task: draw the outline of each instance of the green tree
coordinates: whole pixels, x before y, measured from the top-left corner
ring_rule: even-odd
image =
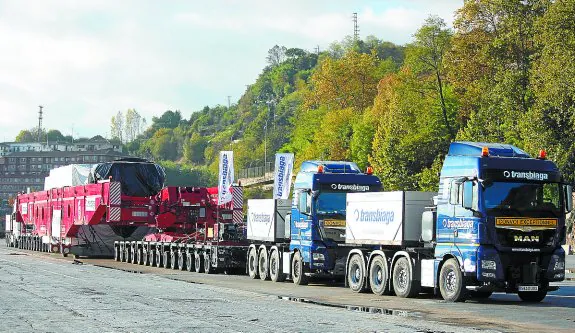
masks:
[[[205,156],[204,153],[206,148],[208,144],[208,140],[204,137],[199,135],[198,133],[194,133],[190,139],[185,142],[184,147],[184,156],[186,160],[194,164],[203,164],[205,160]]]
[[[36,139],[29,130],[21,130],[18,134],[15,139],[16,142],[33,142],[37,140],[37,136]]]

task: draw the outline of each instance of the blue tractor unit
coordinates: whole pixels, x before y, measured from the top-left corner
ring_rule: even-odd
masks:
[[[571,186],[562,183],[559,171],[554,163],[547,160],[543,150],[536,159],[512,145],[487,143],[455,142],[450,145],[440,176],[439,193],[425,192],[390,192],[351,194],[347,196],[346,243],[360,245],[349,252],[347,264],[346,282],[352,290],[358,292],[369,288],[377,294],[393,291],[400,297],[412,297],[418,294],[422,287],[437,291],[448,301],[463,301],[468,297],[487,298],[495,291],[517,293],[523,301],[540,302],[549,291],[558,289],[548,283],[564,280],[565,254],[561,246],[565,241],[565,215],[572,209]],[[429,201],[425,201],[433,196],[434,205]],[[388,219],[376,219],[379,215]]]
[[[290,276],[294,283],[301,285],[306,284],[311,275],[329,275],[335,277],[343,277],[345,273],[345,261],[350,248],[345,241],[346,194],[356,192],[368,192],[381,190],[381,183],[378,177],[374,176],[370,167],[364,174],[353,162],[333,161],[307,161],[302,163],[300,170],[296,176],[291,204],[288,200],[248,200],[248,222],[247,237],[252,243],[248,252],[248,273],[253,278],[259,277],[264,280],[270,278],[274,281],[283,280]]]
[[[437,204],[437,222],[434,242],[435,272],[439,272],[440,289],[443,296],[457,301],[465,296],[460,287],[468,287],[476,295],[487,297],[493,291],[517,292],[520,298],[527,301],[541,301],[551,288],[549,282],[564,280],[565,254],[561,246],[566,241],[565,214],[572,209],[571,186],[564,184],[557,166],[546,158],[546,153],[542,150],[536,159],[512,145],[463,142],[456,142],[451,145],[442,169]],[[458,267],[443,268],[449,260]],[[448,281],[454,276],[459,278],[454,285]]]

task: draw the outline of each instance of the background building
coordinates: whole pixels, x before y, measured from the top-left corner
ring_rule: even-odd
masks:
[[[25,192],[28,188],[32,191],[43,190],[44,178],[49,175],[49,171],[54,168],[70,164],[93,164],[110,161],[127,156],[122,151],[120,144],[112,143],[102,137],[96,137],[88,140],[77,141],[73,143],[63,143],[11,142],[0,143],[0,207],[8,204],[9,198],[15,197],[18,192]]]

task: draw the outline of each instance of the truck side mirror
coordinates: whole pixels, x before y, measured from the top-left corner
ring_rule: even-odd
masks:
[[[565,206],[565,210],[567,214],[573,210],[573,200],[572,196],[573,192],[573,186],[569,184],[564,184],[566,185],[563,185],[564,194]]]
[[[299,193],[299,195],[298,208],[299,212],[307,215],[311,214],[311,196],[308,192],[304,191],[303,191]]]
[[[473,182],[471,181],[465,181],[463,184],[463,196],[462,205],[464,208],[472,210],[473,208]]]

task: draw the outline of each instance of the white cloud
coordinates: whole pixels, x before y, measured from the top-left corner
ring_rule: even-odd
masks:
[[[247,84],[252,84],[265,65],[266,51],[276,44],[312,50],[317,44],[323,49],[353,32],[351,12],[358,12],[361,37],[371,35],[398,43],[405,43],[427,16],[439,8],[443,12],[437,13],[449,22],[452,10],[462,4],[451,1],[366,1],[360,6],[348,1],[264,1],[260,0],[197,2],[180,1],[166,2],[126,0],[122,1],[102,0],[79,1],[75,0],[0,0],[0,131],[11,141],[20,129],[37,125],[37,105],[45,105],[44,127],[57,128],[68,134],[73,123],[77,134],[85,137],[109,132],[109,119],[119,110],[135,108],[150,120],[167,109],[181,109],[185,117],[206,105],[226,104],[228,94],[236,101],[244,91]]]

